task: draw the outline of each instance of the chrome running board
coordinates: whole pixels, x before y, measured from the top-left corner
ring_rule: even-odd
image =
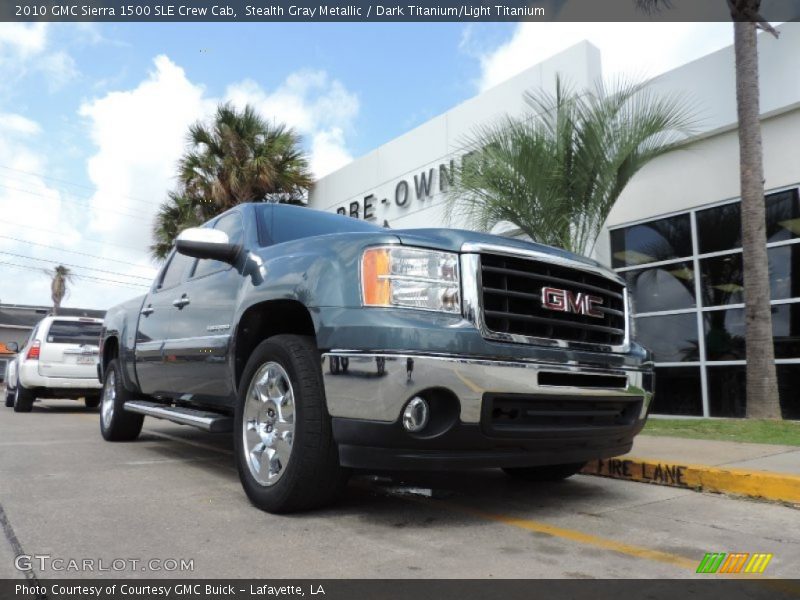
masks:
[[[137,413],[182,424],[196,427],[212,433],[231,432],[233,427],[233,418],[228,415],[191,408],[171,406],[143,400],[127,401],[124,405],[126,411]]]

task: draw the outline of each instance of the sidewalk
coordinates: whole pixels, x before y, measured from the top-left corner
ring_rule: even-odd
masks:
[[[591,462],[584,469],[582,473],[642,482],[751,497],[791,504],[800,505],[800,447],[640,435],[636,438],[631,453],[611,459]]]

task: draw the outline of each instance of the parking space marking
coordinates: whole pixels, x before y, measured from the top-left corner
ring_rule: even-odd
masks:
[[[636,558],[665,563],[695,572],[698,563],[696,559],[626,543],[572,529],[564,528],[539,521],[502,514],[488,512],[448,501],[412,499],[432,506],[438,505],[447,509],[532,532],[544,534],[582,544],[616,552]]]

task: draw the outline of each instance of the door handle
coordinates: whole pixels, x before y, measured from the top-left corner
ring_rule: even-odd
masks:
[[[141,310],[140,313],[145,316],[148,316],[154,312],[154,308],[150,305]]]
[[[184,294],[178,299],[174,300],[172,304],[179,309],[181,309],[187,305],[190,304],[190,300],[186,294]]]

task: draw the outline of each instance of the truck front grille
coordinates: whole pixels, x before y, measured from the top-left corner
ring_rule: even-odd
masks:
[[[623,285],[600,274],[536,260],[495,254],[482,253],[480,257],[481,271],[483,321],[490,334],[505,334],[608,346],[618,346],[624,344],[626,323]],[[592,308],[602,315],[598,317],[573,311],[563,312],[545,308],[542,297],[542,289],[548,287],[565,292],[572,299],[590,295],[600,299]]]
[[[488,433],[506,433],[511,434],[515,432],[602,428],[628,426],[632,425],[639,415],[642,399],[635,397],[599,397],[593,398],[565,396],[540,396],[485,394],[484,399],[484,410],[483,425]]]

